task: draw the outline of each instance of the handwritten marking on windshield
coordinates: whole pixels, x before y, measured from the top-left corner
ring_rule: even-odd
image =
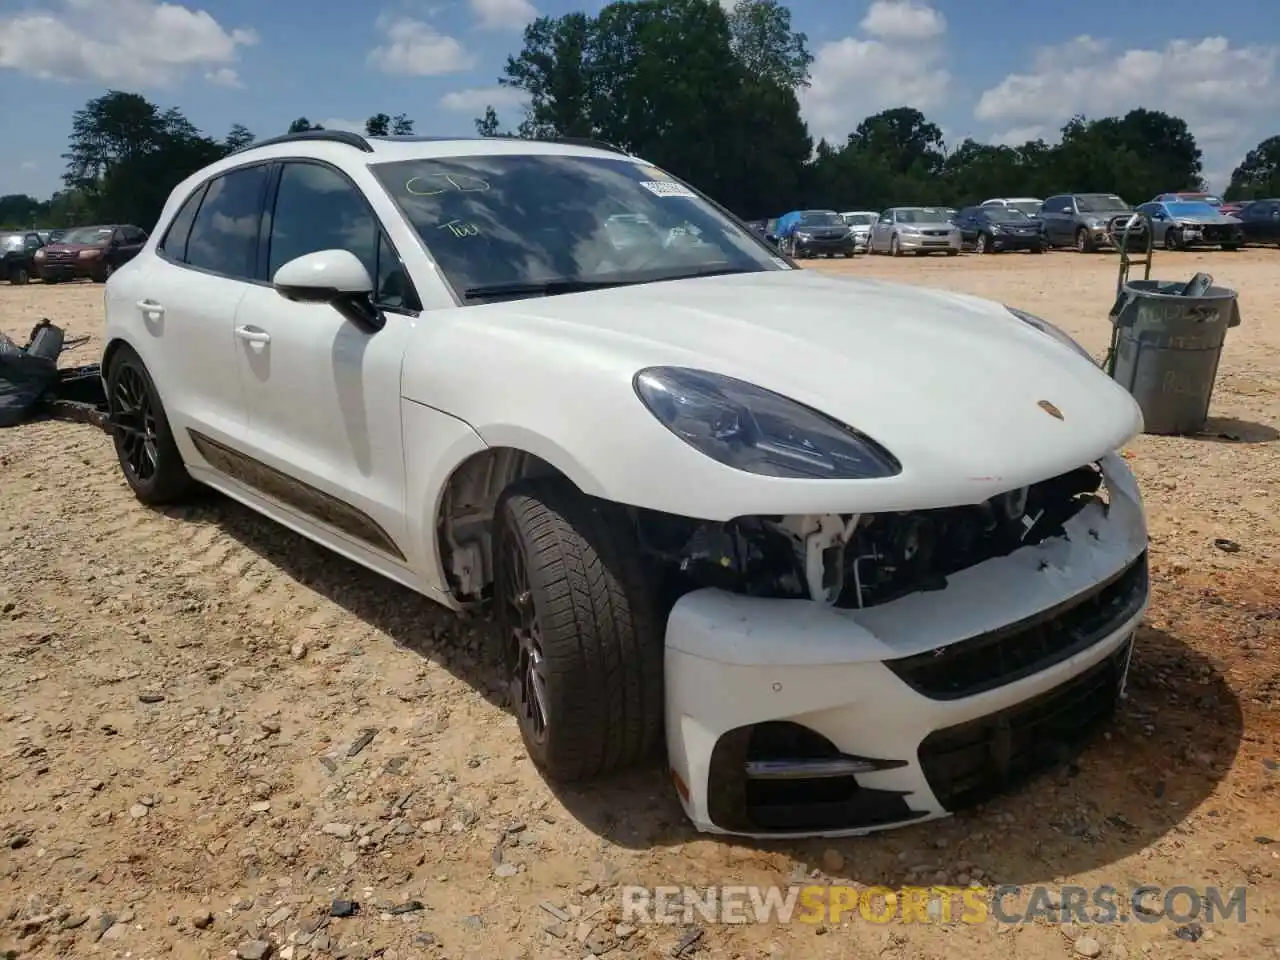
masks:
[[[460,220],[453,220],[437,227],[437,229],[444,230],[449,230],[452,235],[458,238],[477,236],[481,233],[479,227],[474,224]]]
[[[435,173],[410,178],[405,184],[404,189],[411,195],[425,197],[439,195],[451,191],[464,192],[483,192],[491,189],[490,184],[481,178],[458,174]]]

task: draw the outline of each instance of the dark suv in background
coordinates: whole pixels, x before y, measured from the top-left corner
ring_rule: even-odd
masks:
[[[11,284],[26,284],[35,273],[35,262],[36,254],[44,245],[37,231],[0,231],[0,279],[6,280]]]
[[[68,229],[61,238],[46,245],[37,255],[35,260],[41,279],[48,283],[87,278],[99,283],[104,282],[115,270],[138,254],[146,243],[148,236],[142,229],[132,225],[97,225]]]
[[[961,210],[952,222],[960,230],[964,246],[971,247],[979,254],[1023,250],[1036,254],[1043,253],[1048,244],[1040,221],[1015,208],[995,205],[967,207]]]
[[[1134,215],[1134,209],[1116,194],[1089,193],[1052,196],[1044,201],[1040,215],[1050,246],[1073,246],[1082,254],[1105,248],[1117,248],[1121,242],[1126,224]],[[1144,249],[1147,242],[1145,221],[1140,216],[1129,231],[1127,244],[1130,250]]]

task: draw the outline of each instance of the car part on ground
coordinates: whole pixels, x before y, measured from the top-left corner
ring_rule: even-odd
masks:
[[[1200,272],[1187,283],[1145,279],[1126,283],[1110,315],[1114,331],[1105,370],[1134,396],[1143,412],[1144,432],[1159,435],[1193,435],[1202,431],[1206,422],[1226,332],[1241,323],[1237,291],[1214,285],[1211,276]]]
[[[913,818],[958,806],[959,790],[997,785],[1026,758],[959,770],[956,723],[997,716],[1088,686],[1130,629],[1099,596],[1145,550],[1145,524],[1134,479],[1113,453],[1141,428],[1139,407],[1055,327],[981,298],[802,271],[693,188],[640,159],[589,147],[531,141],[380,139],[318,131],[247,148],[175,187],[137,269],[121,270],[107,286],[106,375],[113,436],[124,477],[143,503],[169,503],[199,482],[454,610],[492,602],[511,704],[530,758],[552,779],[585,780],[656,754],[664,727],[683,803],[703,829],[746,829],[734,793],[778,758],[776,742],[762,756],[689,697],[696,686],[746,694],[751,724],[815,724],[798,739],[803,772],[833,769],[816,736],[872,765],[841,767],[861,809],[878,804],[885,775]],[[922,250],[936,229],[948,254],[959,253],[959,230],[924,208],[891,225],[918,227]],[[821,720],[871,683],[878,713]],[[937,651],[960,690],[954,697],[918,658]],[[728,819],[705,821],[697,797],[730,798]],[[784,755],[791,789],[822,792],[811,780],[796,784],[795,753]],[[1030,617],[1038,626],[990,655],[1002,632],[1021,631]],[[843,810],[836,829],[861,829],[866,815]],[[1084,646],[1059,660],[1066,635]],[[606,225],[622,209],[631,226]],[[837,695],[822,677],[846,680]]]
[[[38,251],[35,260],[41,279],[49,284],[79,279],[89,279],[102,284],[118,269],[136,256],[147,240],[146,231],[131,225],[102,225],[73,228],[65,232],[61,238],[48,244]]]
[[[42,318],[33,328],[25,345],[20,347],[8,337],[0,333],[0,427],[11,427],[31,419],[41,406],[59,398],[61,394],[61,376],[69,376],[57,368],[57,360],[65,348],[88,340],[66,341],[63,329]]]

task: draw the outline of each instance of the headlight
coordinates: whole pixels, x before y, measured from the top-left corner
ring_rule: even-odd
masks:
[[[1097,366],[1097,363],[1089,352],[1067,333],[1051,323],[1047,321],[1012,307],[1005,305],[1006,309],[1017,318],[1048,336],[1069,347]]]
[[[915,226],[907,225],[900,225],[899,230],[904,233],[911,234],[918,233],[920,228]]]
[[[655,367],[639,371],[634,378],[634,389],[647,408],[667,429],[702,453],[724,465],[756,475],[803,479],[870,479],[896,476],[902,467],[893,456],[868,437],[822,413],[776,393],[730,377],[687,368]]]
[[[92,259],[100,256],[101,251],[96,249],[81,250],[78,255],[79,259]]]
[[[808,240],[812,238],[811,233],[804,231],[797,231],[795,235],[798,239],[804,240]]]

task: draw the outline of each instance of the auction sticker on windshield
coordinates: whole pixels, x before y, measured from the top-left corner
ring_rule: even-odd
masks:
[[[657,196],[671,197],[696,198],[695,192],[678,183],[670,181],[642,181],[639,185]]]

